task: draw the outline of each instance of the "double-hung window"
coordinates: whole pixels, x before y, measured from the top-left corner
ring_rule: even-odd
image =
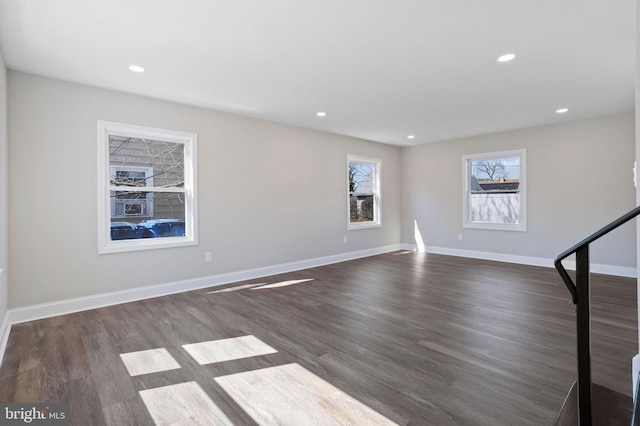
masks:
[[[463,227],[468,228],[526,231],[526,151],[522,150],[489,153],[463,156]]]
[[[348,229],[360,229],[372,227],[381,226],[381,205],[380,180],[381,160],[348,155],[347,160],[348,204],[347,219]]]
[[[98,121],[98,231],[99,253],[108,253],[180,246],[197,244],[196,155],[197,134],[102,121]]]

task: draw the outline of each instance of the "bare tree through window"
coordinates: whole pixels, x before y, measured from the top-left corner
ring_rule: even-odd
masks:
[[[197,133],[98,120],[98,185],[100,193],[98,199],[98,252],[102,254],[193,245],[197,245]]]
[[[360,159],[352,156],[348,162],[347,172],[348,170],[349,206],[349,224],[364,225],[372,225],[379,224],[379,190],[378,185],[379,175],[379,160]]]
[[[112,188],[110,193],[112,228],[122,228],[128,232],[112,232],[112,237],[119,239],[184,235],[185,205],[184,194],[181,190],[175,191],[170,190],[184,187],[184,144],[166,141],[111,135],[109,139],[109,181]],[[175,232],[159,231],[160,226],[173,229]]]
[[[475,156],[464,156],[467,180],[465,186],[467,192],[465,196],[465,226],[494,226],[513,225],[513,229],[525,228],[522,222],[523,200],[521,195],[522,189],[523,166],[524,150],[504,153],[486,154]]]
[[[485,175],[488,179],[493,181],[497,178],[501,177],[506,178],[508,174],[502,159],[498,160],[486,160],[478,161],[473,163],[473,167],[476,174],[477,172],[480,176]]]

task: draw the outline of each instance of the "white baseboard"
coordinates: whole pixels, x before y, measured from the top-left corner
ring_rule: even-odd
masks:
[[[476,251],[450,248],[427,246],[425,252],[430,253],[472,258],[502,262],[554,268],[554,259],[505,254],[501,253]],[[613,265],[597,264],[591,263],[590,268],[591,272],[595,273],[625,277],[633,278],[637,278],[637,269],[632,267],[628,267]],[[568,260],[564,260],[563,264],[567,270],[575,270],[575,261]],[[417,251],[417,246],[410,244],[403,244],[402,248],[406,250],[412,250]]]
[[[2,323],[0,326],[0,365],[1,365],[7,344],[10,332],[11,326],[9,322],[9,313],[7,312],[4,316]]]
[[[638,385],[637,381],[638,377],[638,373],[640,372],[640,354],[637,354],[632,360],[632,393],[635,403],[636,393],[636,389]]]
[[[9,309],[5,315],[0,330],[0,365],[4,354],[10,331],[11,325],[19,323],[113,305],[210,287],[331,264],[382,254],[398,250],[406,250],[417,251],[417,246],[410,244],[398,244],[371,249],[293,262],[229,273],[132,289],[46,303],[18,308]],[[437,247],[427,247],[426,252],[431,253],[537,266],[553,267],[553,260],[549,259]],[[636,269],[607,265],[592,265],[592,272],[629,277],[636,277]],[[575,269],[575,262],[564,262],[567,269]]]
[[[14,324],[108,306],[199,289],[305,269],[367,257],[399,250],[400,244],[322,257],[229,273],[193,279],[149,286],[64,300],[11,309],[6,312],[0,333],[0,364],[4,354],[11,326]]]
[[[383,247],[299,261],[264,267],[180,281],[82,297],[11,309],[7,312],[10,324],[14,324],[91,309],[139,300],[167,295],[268,276],[300,270],[367,257],[399,250],[401,245],[392,245]]]
[[[2,304],[3,304],[2,312],[0,313],[2,321],[0,325],[0,365],[1,365],[4,353],[7,343],[10,331],[9,315],[6,309],[8,302],[8,295],[6,291],[6,277],[2,276],[4,272],[4,268],[0,268],[0,278],[3,287],[5,287],[4,295],[1,297],[4,299]]]

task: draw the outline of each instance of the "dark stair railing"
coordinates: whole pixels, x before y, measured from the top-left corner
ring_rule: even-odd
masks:
[[[577,384],[578,390],[578,417],[580,426],[590,426],[592,422],[592,399],[590,317],[590,278],[589,245],[593,242],[634,218],[640,214],[640,205],[591,235],[562,253],[555,259],[554,264],[560,275],[572,295],[572,302],[576,307],[578,377]],[[575,284],[561,262],[575,252],[576,258]]]

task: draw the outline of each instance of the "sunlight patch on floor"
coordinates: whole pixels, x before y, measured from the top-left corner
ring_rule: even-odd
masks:
[[[278,351],[251,335],[246,336],[184,345],[181,345],[198,364],[202,365],[233,360],[275,353]]]
[[[157,426],[172,425],[233,425],[221,409],[215,404],[197,382],[187,382],[178,384],[139,391],[140,395],[154,421]]]
[[[228,395],[259,425],[364,425],[371,426],[396,424],[380,414],[298,364],[291,363],[283,365],[241,372],[212,378],[222,391]],[[156,425],[233,425],[229,419],[196,381],[190,381],[161,387],[140,390],[139,394],[153,420]],[[182,345],[183,349],[200,365],[208,364],[276,353],[276,350],[252,335]],[[122,354],[120,356],[131,376],[153,373],[180,368],[178,363],[164,347]],[[203,370],[198,376],[201,383],[208,384],[210,379],[206,375],[209,370]]]
[[[155,349],[119,354],[130,376],[135,376],[182,368],[179,364],[164,347]]]
[[[204,294],[213,294],[222,293],[233,292],[245,289],[257,290],[284,287],[315,280],[311,278],[312,279],[288,280],[270,284],[266,283],[257,283],[240,285],[232,287],[225,288],[220,290],[216,290],[207,292]]]
[[[411,254],[416,253],[412,250],[401,250],[396,252],[390,253],[395,256]]]
[[[219,293],[232,292],[248,288],[265,285],[267,283],[257,283],[255,284],[249,284],[232,287],[226,288],[224,289],[207,292],[204,294],[214,294]]]
[[[298,364],[288,364],[218,377],[214,379],[254,421],[260,425],[289,425],[293,426],[306,425],[397,425],[395,423],[343,392]]]
[[[300,280],[294,280],[284,281],[276,283],[264,285],[259,287],[255,287],[250,290],[257,290],[275,288],[288,286],[306,282],[313,281],[313,279],[302,279]]]

